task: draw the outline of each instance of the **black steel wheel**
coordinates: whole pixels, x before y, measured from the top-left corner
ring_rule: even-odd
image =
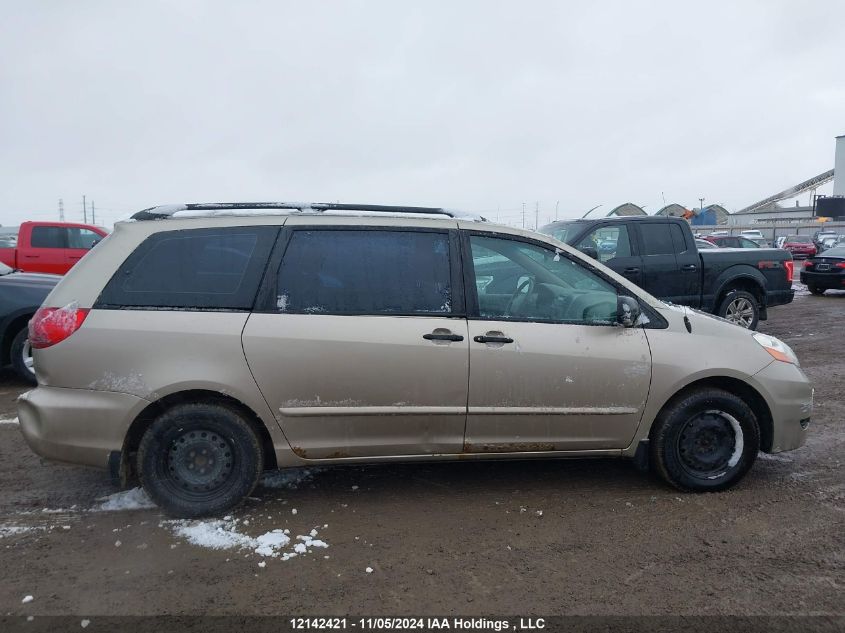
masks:
[[[206,516],[221,513],[240,503],[254,488],[263,469],[263,456],[259,440],[251,426],[238,411],[220,404],[197,403],[174,406],[157,418],[143,436],[139,445],[137,461],[140,479],[151,498],[171,515],[182,517]]]
[[[731,487],[745,475],[755,461],[760,445],[760,435],[757,419],[749,405],[736,395],[720,389],[703,388],[689,392],[674,400],[662,410],[652,428],[650,445],[652,462],[656,471],[671,485],[686,491],[718,491]]]

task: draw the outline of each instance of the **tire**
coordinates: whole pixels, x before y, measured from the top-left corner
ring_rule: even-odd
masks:
[[[691,492],[712,492],[724,490],[734,485],[746,474],[755,461],[760,445],[760,434],[757,420],[751,408],[740,398],[726,391],[713,388],[704,388],[687,393],[669,404],[659,415],[651,432],[651,463],[658,474],[668,483],[678,489]]]
[[[263,470],[263,453],[260,441],[249,422],[236,410],[221,404],[195,403],[174,406],[158,417],[143,435],[138,448],[137,463],[140,481],[152,500],[169,514],[182,519],[220,514],[239,504],[255,487]]]
[[[25,327],[17,333],[12,342],[10,351],[12,367],[21,378],[28,383],[33,385],[37,384],[37,381],[32,360],[31,347],[28,340],[28,328]]]
[[[728,320],[735,324],[750,330],[755,330],[759,321],[760,310],[757,300],[754,295],[746,291],[740,290],[731,290],[726,295],[718,308],[717,315]]]
[[[824,294],[826,289],[817,287],[818,286],[812,285],[808,285],[807,287],[811,294],[815,295],[820,296]]]

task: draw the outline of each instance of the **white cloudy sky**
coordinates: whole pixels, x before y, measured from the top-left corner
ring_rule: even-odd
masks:
[[[292,199],[433,205],[467,208],[517,223],[523,201],[545,221],[560,201],[560,216],[572,216],[601,203],[604,210],[630,200],[654,212],[666,201],[694,206],[700,196],[736,209],[833,167],[834,136],[845,133],[845,4],[839,1],[679,2],[458,1],[166,2],[34,1],[4,3],[0,32],[0,224],[56,217],[57,201],[63,197],[68,219],[82,218],[81,195],[93,199],[105,224],[131,211],[165,202]]]

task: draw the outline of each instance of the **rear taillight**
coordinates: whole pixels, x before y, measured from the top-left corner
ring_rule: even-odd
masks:
[[[805,270],[807,268],[811,268],[814,266],[814,262],[809,260],[805,262],[804,266]]]
[[[29,322],[29,340],[32,347],[39,349],[50,347],[66,339],[79,329],[88,314],[89,309],[78,308],[75,302],[61,308],[47,307],[40,308]]]
[[[845,262],[840,262],[836,264],[835,267],[840,268],[845,268]]]
[[[787,281],[792,283],[794,275],[794,261],[790,260],[784,262],[785,270],[786,268]]]

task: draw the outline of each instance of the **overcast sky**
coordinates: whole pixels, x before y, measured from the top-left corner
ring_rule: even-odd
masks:
[[[99,2],[5,2],[0,27],[0,224],[57,217],[58,199],[63,197],[67,220],[82,220],[82,194],[95,201],[99,219],[108,224],[129,212],[161,203],[245,200],[351,201],[459,207],[517,223],[525,201],[532,225],[535,202],[539,202],[541,223],[553,215],[558,200],[561,217],[579,215],[600,203],[604,211],[629,200],[654,213],[666,201],[697,207],[699,196],[734,210],[833,167],[835,136],[845,132],[845,4],[836,0],[795,2],[459,2],[317,2]]]

